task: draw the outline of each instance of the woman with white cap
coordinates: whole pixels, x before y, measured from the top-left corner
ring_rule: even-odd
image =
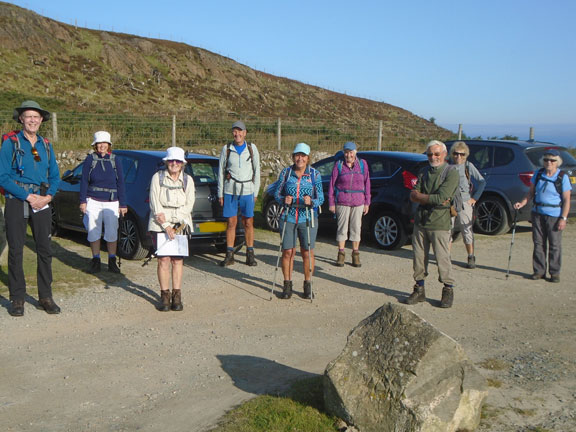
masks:
[[[167,235],[170,240],[174,240],[176,226],[184,224],[188,227],[193,227],[191,214],[195,199],[195,190],[193,178],[185,173],[186,160],[184,149],[177,147],[169,147],[166,155],[163,159],[167,168],[158,171],[152,178],[150,188],[150,205],[151,209],[148,228],[152,235],[153,242],[157,246],[157,234],[163,232]],[[181,290],[183,267],[183,256],[158,256],[158,266],[157,271],[161,292],[161,300],[158,310],[165,312],[171,310],[180,312],[183,308],[181,297]],[[170,277],[172,277],[172,293],[170,293]]]
[[[102,233],[107,244],[108,258],[108,271],[115,273],[121,273],[116,261],[118,230],[118,218],[120,213],[123,217],[127,211],[124,177],[121,164],[117,162],[111,151],[112,144],[110,132],[99,131],[94,134],[94,139],[91,145],[94,149],[93,153],[89,154],[84,161],[80,189],[80,209],[84,216],[84,224],[87,230],[92,254],[92,259],[88,273],[98,273],[101,269],[100,249]]]
[[[275,200],[284,206],[284,215],[280,222],[280,232],[283,233],[282,240],[282,271],[285,279],[281,299],[289,299],[292,294],[292,273],[294,265],[296,239],[297,235],[300,242],[300,249],[303,261],[305,279],[303,286],[303,298],[312,299],[311,277],[314,269],[314,248],[318,227],[318,221],[317,212],[324,200],[320,173],[309,165],[310,147],[304,143],[300,143],[295,146],[292,156],[293,165],[283,169],[279,176],[278,183],[275,194]]]

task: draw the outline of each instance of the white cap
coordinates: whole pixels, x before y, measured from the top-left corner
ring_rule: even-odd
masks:
[[[182,148],[178,147],[169,147],[167,150],[167,154],[163,159],[164,161],[173,160],[178,160],[183,162],[186,163],[185,154],[184,150]]]
[[[111,145],[112,145],[110,133],[105,131],[96,131],[94,135],[94,140],[91,145],[92,146],[93,146],[97,143],[105,142],[110,144]]]

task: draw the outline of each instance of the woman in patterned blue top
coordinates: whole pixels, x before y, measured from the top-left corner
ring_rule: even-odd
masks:
[[[292,156],[294,164],[283,169],[279,176],[278,183],[275,194],[275,200],[284,206],[284,211],[279,227],[282,234],[282,271],[285,279],[281,299],[289,299],[292,294],[292,273],[294,265],[296,239],[297,235],[300,243],[300,249],[303,260],[305,278],[303,288],[303,298],[312,299],[311,280],[315,262],[313,251],[318,228],[318,209],[322,204],[324,200],[320,173],[309,165],[310,147],[304,143],[300,143],[295,146]]]

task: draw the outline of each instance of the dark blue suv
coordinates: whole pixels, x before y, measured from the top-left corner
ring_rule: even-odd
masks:
[[[164,168],[163,156],[167,153],[160,151],[114,150],[117,162],[122,164],[127,196],[128,214],[121,220],[118,244],[118,253],[121,257],[129,259],[140,259],[146,256],[152,246],[151,240],[147,233],[149,213],[149,190],[152,176],[160,169]],[[227,225],[217,198],[218,158],[194,153],[186,153],[187,164],[185,170],[194,180],[195,190],[195,202],[192,213],[194,227],[190,239],[192,247],[194,243],[213,243],[219,251],[225,251],[226,247],[225,229]],[[63,174],[59,189],[53,200],[53,224],[54,232],[61,228],[85,232],[82,215],[79,209],[79,193],[83,162],[72,170],[67,171]],[[238,223],[237,242],[242,242],[244,238],[243,228]]]
[[[568,173],[572,185],[576,185],[576,159],[563,147],[551,143],[532,141],[487,140],[462,139],[470,148],[470,155],[467,160],[474,164],[486,180],[486,187],[476,206],[476,212],[475,231],[483,234],[496,235],[508,232],[512,224],[515,210],[513,208],[514,203],[519,201],[526,196],[530,186],[530,180],[539,167],[539,160],[547,149],[553,148],[558,150],[563,160],[563,165],[559,168]],[[518,211],[518,221],[530,221],[531,203]],[[576,215],[576,194],[572,193],[571,200],[570,216]],[[449,150],[455,140],[445,142]]]
[[[363,229],[370,231],[370,236],[380,248],[391,250],[403,247],[412,231],[413,225],[412,205],[409,199],[409,195],[416,182],[419,170],[428,164],[427,157],[421,154],[403,152],[379,151],[359,151],[356,156],[367,161],[370,173],[372,202],[368,213],[363,219]],[[311,164],[320,172],[325,199],[321,212],[319,221],[321,227],[328,226],[336,227],[336,221],[333,214],[329,212],[328,193],[330,179],[335,162],[344,158],[341,151],[332,156]],[[278,227],[281,207],[274,199],[276,182],[267,187],[263,194],[262,207],[266,225],[271,230],[278,231]]]

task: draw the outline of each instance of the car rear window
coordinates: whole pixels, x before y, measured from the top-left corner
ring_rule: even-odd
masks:
[[[186,173],[190,175],[193,179],[196,184],[208,184],[217,183],[217,179],[218,161],[213,162],[209,161],[189,161],[186,167]]]
[[[536,167],[540,167],[541,165],[540,160],[545,153],[548,148],[533,148],[527,150],[526,153],[531,163]],[[576,159],[567,151],[563,149],[558,148],[559,153],[564,165],[571,166],[576,166]]]

